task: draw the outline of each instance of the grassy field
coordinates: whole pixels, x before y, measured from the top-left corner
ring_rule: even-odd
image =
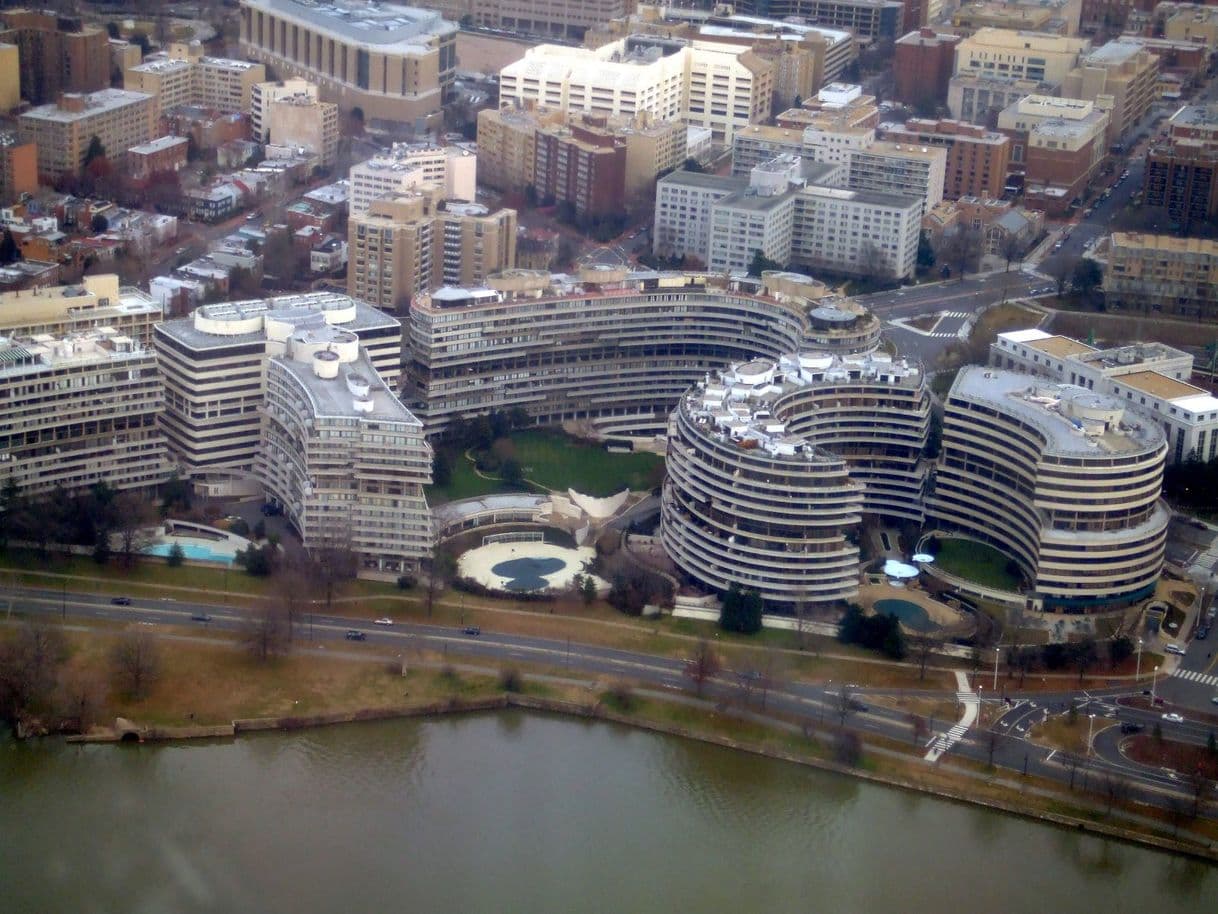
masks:
[[[989,545],[969,540],[941,539],[935,560],[936,564],[948,572],[983,586],[1006,591],[1015,591],[1022,579],[1008,570],[1008,557]]]
[[[426,489],[426,495],[430,504],[437,504],[496,493],[522,490],[509,488],[502,480],[480,476],[476,471],[473,463],[460,452],[454,450],[451,454],[452,475],[449,483],[444,486],[431,486]],[[532,491],[531,485],[524,491]]]

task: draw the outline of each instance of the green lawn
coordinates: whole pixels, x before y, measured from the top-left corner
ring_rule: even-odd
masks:
[[[615,494],[625,488],[633,490],[650,490],[661,483],[664,459],[651,453],[609,453],[598,445],[581,442],[555,431],[543,430],[514,431],[510,436],[514,446],[514,457],[521,466],[527,479],[547,489],[564,491],[569,487],[588,495],[603,497]],[[515,491],[496,479],[482,478],[462,452],[451,453],[452,477],[447,486],[431,486],[427,491],[429,502],[434,504],[500,492]]]
[[[531,430],[512,434],[516,450],[516,458],[524,470],[524,476],[549,489],[562,491],[570,487],[582,493],[598,497],[612,495],[626,488],[634,490],[648,490],[659,484],[662,478],[663,460],[659,456],[648,453],[610,453],[598,445],[579,442],[560,433],[542,430]]]
[[[1007,591],[1016,591],[1022,580],[1021,576],[1011,574],[1008,568],[1009,559],[1005,554],[986,544],[970,540],[952,539],[940,539],[938,552],[934,562],[945,571],[986,587]]]

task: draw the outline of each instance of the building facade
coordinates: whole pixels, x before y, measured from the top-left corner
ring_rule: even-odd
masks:
[[[1028,598],[1045,609],[1078,612],[1127,606],[1152,595],[1162,568],[1170,512],[1160,500],[1167,447],[1161,427],[1115,398],[1078,386],[1039,381],[1021,373],[967,365],[957,376],[945,403],[941,456],[926,511],[931,522],[995,546],[1018,564],[1028,583]]]
[[[366,212],[373,200],[397,195],[420,188],[424,184],[436,185],[442,188],[445,199],[475,201],[479,159],[483,156],[480,144],[477,152],[465,145],[439,146],[427,143],[394,143],[387,154],[378,155],[352,166],[349,173],[350,191],[350,215],[360,215]]]
[[[64,95],[59,102],[30,109],[18,117],[18,130],[21,141],[37,144],[39,175],[51,181],[64,175],[79,174],[94,136],[99,140],[107,156],[116,167],[122,167],[128,148],[149,142],[156,135],[157,111],[154,97],[144,93],[113,89],[106,89],[86,95]]]
[[[110,84],[108,35],[104,29],[83,23],[80,18],[56,15],[50,11],[31,9],[0,10],[0,42],[17,48],[20,96],[32,105],[52,104],[64,93],[91,93],[107,88]]]
[[[1098,172],[1107,154],[1109,113],[1099,110],[1092,101],[1032,95],[1024,98],[1003,110],[998,119],[998,129],[1012,139],[1012,170],[1022,170],[1025,176],[1025,203],[1053,215],[1061,215],[1082,199],[1088,185]]]
[[[242,0],[240,7],[240,45],[243,55],[273,67],[282,78],[300,77],[316,83],[322,100],[336,103],[344,113],[358,107],[369,121],[437,126],[442,105],[455,77],[457,24],[431,11],[390,3],[373,5],[341,0],[322,6],[297,0]]]
[[[1194,319],[1206,322],[1218,321],[1218,241],[1136,233],[1112,233],[1104,282],[1105,303],[1107,308]]]
[[[946,151],[943,197],[949,199],[969,196],[998,198],[1002,196],[1011,154],[1011,142],[1008,136],[974,125],[952,120],[910,119],[902,127],[884,130],[884,138],[897,144],[941,147]]]
[[[894,97],[902,103],[919,108],[935,106],[947,97],[949,81],[954,71],[956,45],[963,39],[958,34],[937,32],[934,27],[923,27],[902,37],[895,42],[893,57]]]
[[[327,169],[335,164],[340,136],[338,105],[321,101],[306,94],[278,98],[269,104],[269,133],[271,145],[301,149],[315,155],[320,166]]]
[[[1111,145],[1129,136],[1130,132],[1142,119],[1158,96],[1159,58],[1145,49],[1137,39],[1119,39],[1107,43],[1082,57],[1079,66],[1069,72],[1062,84],[1062,95],[1066,97],[1093,100],[1109,113],[1108,141]]]
[[[431,518],[422,488],[431,482],[432,452],[423,437],[422,426],[381,378],[354,332],[324,324],[297,328],[283,341],[283,351],[267,359],[264,405],[255,471],[270,501],[280,506],[310,552],[330,549],[351,550],[361,574],[391,578],[416,568],[431,555]]]

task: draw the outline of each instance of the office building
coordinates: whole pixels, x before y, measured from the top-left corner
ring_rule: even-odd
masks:
[[[1059,86],[1044,81],[1000,78],[974,75],[953,75],[949,81],[947,105],[953,119],[963,122],[993,129],[1002,110],[1030,95],[1050,96],[1059,92]]]
[[[635,8],[636,0],[504,0],[425,0],[421,5],[435,10],[450,20],[488,29],[500,30],[537,37],[573,41],[582,40],[589,31],[611,20],[626,16]]]
[[[1119,232],[1111,235],[1104,281],[1105,304],[1108,309],[1191,319],[1206,322],[1218,322],[1218,242],[1194,238]]]
[[[105,29],[86,24],[78,17],[58,16],[49,10],[19,9],[0,10],[0,43],[17,47],[20,97],[33,106],[52,103],[65,93],[91,93],[107,88],[110,84],[108,36]],[[0,79],[9,92],[14,88],[9,67],[8,80]],[[2,57],[11,62],[10,52]]]
[[[1110,145],[1125,139],[1132,139],[1131,131],[1142,119],[1158,96],[1159,58],[1143,47],[1138,39],[1117,39],[1093,50],[1080,59],[1080,65],[1069,72],[1062,84],[1062,95],[1069,98],[1092,100],[1109,112],[1108,141]]]
[[[761,355],[770,358],[811,346],[837,354],[864,354],[879,346],[880,321],[852,301],[835,296],[823,283],[797,274],[767,272],[760,278],[716,274],[584,269],[571,276],[516,269],[492,276],[482,288],[446,288],[413,297],[410,311],[406,401],[415,404],[429,435],[442,432],[455,420],[520,406],[540,424],[582,421],[604,434],[662,433],[680,396],[710,370]]]
[[[17,108],[21,102],[20,85],[20,71],[19,50],[16,45],[0,42],[0,114],[6,114]]]
[[[38,189],[38,154],[36,144],[19,142],[14,134],[0,134],[0,205],[7,205],[17,200],[24,193],[35,193]]]
[[[1061,215],[1083,197],[1086,187],[1099,170],[1107,154],[1106,136],[1109,119],[1107,112],[1097,109],[1093,101],[1032,95],[1023,99],[1003,110],[998,119],[998,129],[1012,139],[1012,169],[1024,171],[1025,203],[1053,215]]]
[[[1122,400],[1085,387],[1039,380],[1022,373],[968,365],[959,372],[946,399],[940,460],[926,508],[929,522],[995,546],[1017,563],[1029,583],[1029,600],[1047,610],[1079,612],[1127,607],[1152,595],[1162,567],[1170,511],[1160,500],[1167,446],[1160,424]]]
[[[894,99],[920,109],[928,109],[939,104],[947,97],[949,81],[954,71],[956,46],[963,38],[958,34],[937,32],[934,27],[923,27],[902,37],[895,42],[893,57]]]
[[[152,350],[109,327],[58,334],[5,335],[0,341],[0,454],[0,464],[6,483],[11,481],[23,495],[38,495],[60,490],[78,492],[99,484],[119,489],[146,489],[165,481],[170,472],[165,439],[158,422],[164,407],[164,393]],[[7,312],[9,300],[0,305]]]
[[[303,79],[289,79],[289,80],[257,82],[251,86],[249,107],[250,117],[251,138],[256,142],[264,144],[270,142],[270,103],[283,98],[306,96],[319,99],[317,85]]]
[[[1016,80],[1029,80],[1060,85],[1068,73],[1077,66],[1081,57],[1091,50],[1089,39],[1006,29],[982,28],[957,44],[955,50],[955,75],[967,75]]]
[[[455,39],[459,26],[434,12],[392,3],[365,4],[354,0],[334,0],[324,6],[302,0],[240,0],[240,45],[243,55],[272,67],[281,78],[302,78],[317,84],[321,100],[336,103],[344,114],[358,107],[370,124],[406,124],[430,127],[439,126],[441,107],[456,75]]]
[[[907,148],[911,145],[943,148],[946,152],[943,197],[951,199],[967,196],[998,198],[1002,196],[1011,154],[1011,141],[1008,136],[978,126],[951,120],[909,119],[902,127],[883,130],[884,139]]]
[[[430,516],[422,487],[431,482],[432,452],[423,437],[422,425],[387,385],[352,331],[324,323],[295,326],[280,345],[282,350],[266,359],[265,397],[255,471],[269,501],[279,506],[310,552],[331,549],[351,550],[360,575],[391,579],[419,567],[430,555],[432,542]]]
[[[1035,329],[1001,332],[990,348],[990,363],[997,367],[1016,370],[1097,391],[1123,401],[1161,424],[1168,444],[1167,463],[1171,464],[1190,459],[1208,461],[1218,457],[1218,398],[1189,382],[1193,367],[1192,355],[1158,342],[1139,343],[1104,349]]]
[[[348,226],[348,290],[352,296],[391,312],[404,314],[411,299],[420,292],[429,292],[443,285],[479,285],[489,275],[514,266],[517,224],[516,211],[504,208],[493,213],[480,203],[444,202],[437,186],[425,185],[419,190],[395,197],[373,200],[367,212],[350,218]]]
[[[320,101],[307,93],[277,98],[269,104],[269,145],[304,151],[316,156],[318,164],[325,169],[335,165],[340,135],[338,106],[333,103]]]
[[[947,152],[944,147],[885,141],[875,141],[865,148],[850,150],[847,185],[851,190],[887,195],[912,196],[921,200],[923,215],[943,199],[946,170]]]
[[[500,105],[520,107],[546,107],[568,113],[582,112],[610,116],[650,115],[653,120],[685,120],[688,124],[711,129],[716,137],[730,144],[734,130],[766,118],[771,114],[774,84],[774,65],[746,47],[709,41],[684,41],[636,35],[593,49],[545,45],[530,48],[523,57],[500,72]]]
[[[961,4],[951,16],[951,26],[962,35],[971,34],[985,28],[1032,32],[1065,36],[1079,35],[1083,0],[1017,0],[1013,2],[996,2],[992,0],[975,0]]]
[[[392,389],[401,371],[401,326],[397,320],[355,299],[331,293],[313,293],[258,300],[202,305],[187,318],[162,322],[155,327],[155,347],[166,393],[164,425],[169,447],[184,472],[193,477],[197,488],[210,495],[257,494],[262,488],[253,472],[260,445],[261,418],[265,405],[267,360],[285,352],[288,337],[297,331],[331,325],[354,335],[380,378]]]
[[[790,18],[816,25],[849,31],[864,39],[894,39],[901,34],[905,18],[904,5],[896,0],[743,0],[733,5],[741,13],[758,14],[780,20]],[[937,17],[938,12],[932,3],[927,5],[927,22]]]
[[[1183,41],[1201,45],[1212,49],[1218,47],[1218,8],[1209,5],[1165,2],[1155,6],[1156,18],[1161,12],[1163,17],[1163,37],[1168,40]]]
[[[66,174],[78,174],[94,137],[98,139],[112,164],[121,168],[128,148],[151,141],[156,135],[157,111],[154,97],[144,93],[113,89],[105,89],[86,95],[66,94],[56,103],[29,109],[18,118],[18,134],[22,142],[31,142],[37,145],[39,174],[42,178],[52,181]]]
[[[350,189],[350,215],[365,214],[373,200],[398,195],[428,185],[440,186],[443,198],[471,202],[475,200],[479,158],[483,152],[480,146],[476,155],[473,149],[464,145],[439,146],[427,143],[394,143],[388,153],[376,156],[352,166],[349,173]]]

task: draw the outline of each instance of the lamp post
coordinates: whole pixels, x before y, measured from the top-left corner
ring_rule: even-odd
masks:
[[[1089,713],[1089,728],[1087,748],[1087,754],[1089,758],[1092,754],[1094,720],[1096,715],[1093,713]]]
[[[982,719],[983,685],[978,685],[977,689],[978,691],[978,698],[977,719],[976,724],[978,732],[980,732],[982,725]]]
[[[997,694],[997,687],[998,671],[1000,656],[1000,646],[996,644],[995,647],[995,656],[994,673],[992,690]]]
[[[1139,637],[1137,644],[1137,665],[1135,677],[1135,682],[1140,680],[1140,664],[1142,653],[1143,643],[1143,639]]]
[[[1157,675],[1159,668],[1158,664],[1154,668],[1154,672],[1152,677],[1151,702],[1153,710],[1155,703],[1155,696],[1157,681]]]

